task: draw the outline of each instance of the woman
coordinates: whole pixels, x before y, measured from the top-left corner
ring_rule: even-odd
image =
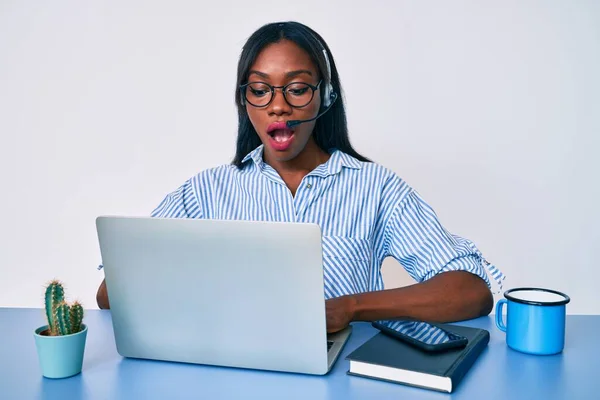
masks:
[[[339,331],[351,322],[398,318],[448,322],[488,315],[494,304],[485,267],[501,284],[502,274],[485,260],[471,241],[451,234],[444,229],[431,208],[411,187],[394,173],[357,153],[349,142],[343,101],[339,97],[341,86],[334,60],[327,45],[316,32],[297,22],[265,24],[249,38],[240,57],[235,97],[239,120],[236,156],[232,163],[200,172],[166,197],[151,214],[155,217],[238,219],[319,223],[323,234],[323,248],[327,325],[329,332]],[[396,258],[418,283],[407,287],[384,290],[380,267],[387,256]],[[103,281],[96,296],[100,308],[110,308]]]

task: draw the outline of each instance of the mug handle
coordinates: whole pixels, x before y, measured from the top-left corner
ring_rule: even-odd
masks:
[[[507,299],[500,299],[496,305],[495,315],[495,319],[496,325],[502,332],[506,332],[506,326],[503,321],[503,316],[502,312],[505,304],[507,303]]]

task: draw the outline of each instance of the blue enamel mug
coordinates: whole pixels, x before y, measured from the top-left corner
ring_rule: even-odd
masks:
[[[498,301],[495,310],[495,316],[496,326],[502,331],[506,333],[506,342],[509,347],[520,352],[538,355],[549,355],[559,353],[563,351],[565,339],[566,315],[566,306],[570,301],[569,295],[549,289],[524,287],[511,289],[504,293],[505,298]],[[507,306],[506,319],[506,325],[503,320],[503,309],[505,304]]]

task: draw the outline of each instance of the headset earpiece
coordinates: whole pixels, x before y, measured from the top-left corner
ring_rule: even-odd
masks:
[[[327,107],[333,102],[335,95],[331,82],[331,68],[330,63],[327,52],[323,46],[321,45],[323,49],[323,52],[326,63],[327,69],[327,76],[325,79],[326,83],[324,87],[323,100],[323,107]]]

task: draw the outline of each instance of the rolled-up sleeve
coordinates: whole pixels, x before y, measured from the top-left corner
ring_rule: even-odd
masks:
[[[190,179],[171,193],[167,194],[154,210],[150,213],[152,217],[161,218],[202,218],[202,211],[195,190],[194,180]]]
[[[485,259],[482,254],[472,241],[449,232],[443,227],[434,211],[415,190],[411,190],[396,206],[390,217],[385,230],[385,241],[384,250],[385,256],[390,256],[398,260],[416,282],[421,282],[443,272],[460,270],[469,272],[482,278],[491,289],[491,285],[486,269],[497,282],[501,288],[503,277],[502,273]]]

